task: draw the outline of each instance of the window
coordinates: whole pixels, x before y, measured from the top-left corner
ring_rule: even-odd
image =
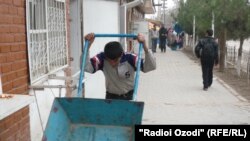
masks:
[[[27,7],[29,7],[27,10],[27,28],[28,48],[29,64],[31,84],[43,78],[49,74],[57,71],[62,69],[66,67],[68,63],[67,60],[66,32],[65,5],[65,0],[27,0]]]

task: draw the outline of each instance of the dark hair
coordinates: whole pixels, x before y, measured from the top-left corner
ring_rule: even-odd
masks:
[[[113,60],[118,58],[122,55],[123,51],[122,45],[118,42],[117,41],[113,41],[108,43],[105,45],[104,51],[105,57],[109,58],[109,59]]]
[[[212,29],[208,29],[206,32],[208,36],[212,36],[213,34],[213,30]]]

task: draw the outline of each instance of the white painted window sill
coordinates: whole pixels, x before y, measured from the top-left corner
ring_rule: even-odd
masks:
[[[0,98],[0,120],[1,120],[17,111],[32,103],[33,101],[34,103],[34,98],[33,96],[25,95],[16,95],[12,94],[10,95],[14,97],[8,98]]]

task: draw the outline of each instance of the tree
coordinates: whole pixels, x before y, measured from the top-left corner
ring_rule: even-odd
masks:
[[[179,14],[177,15],[177,19],[178,21],[185,30],[187,33],[191,34],[192,32],[193,16],[197,17],[196,18],[196,29],[198,36],[200,36],[204,35],[204,29],[211,27],[211,21],[212,15],[211,17],[211,12],[209,12],[209,8],[206,4],[204,0],[187,0],[185,4],[184,1],[185,0],[181,0],[180,3]]]
[[[242,48],[244,40],[250,36],[250,8],[247,4],[245,0],[188,0],[184,4],[184,0],[180,0],[180,5],[179,12],[176,18],[180,24],[187,33],[192,33],[192,18],[195,14],[196,20],[196,29],[198,36],[204,36],[204,30],[211,27],[212,13],[214,13],[215,19],[215,36],[219,38],[220,54],[220,71],[224,71],[225,54],[226,46],[226,40],[233,39],[240,39],[239,56],[239,60],[241,60],[242,52]]]
[[[231,19],[230,17],[228,24],[227,22],[228,34],[229,39],[239,40],[240,41],[240,45],[238,50],[237,69],[238,75],[240,75],[242,55],[243,46],[244,40],[250,36],[250,7],[246,4],[244,0],[236,1],[238,0],[231,0],[230,3],[231,3],[229,8],[235,10],[232,10]]]

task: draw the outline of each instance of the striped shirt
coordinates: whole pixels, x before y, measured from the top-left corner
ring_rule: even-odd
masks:
[[[123,54],[117,67],[112,67],[109,63],[105,58],[104,52],[102,52],[98,54],[91,58],[89,58],[89,52],[88,54],[85,69],[86,72],[93,73],[97,72],[99,70],[103,71],[103,72],[105,76],[106,87],[106,91],[110,93],[121,95],[126,93],[133,89],[134,89],[134,79],[137,66],[138,57],[136,54],[126,53]],[[145,53],[145,59],[141,59],[141,71],[146,72],[152,71],[152,70],[156,69],[156,62],[154,57],[152,53],[148,52],[149,53]]]

